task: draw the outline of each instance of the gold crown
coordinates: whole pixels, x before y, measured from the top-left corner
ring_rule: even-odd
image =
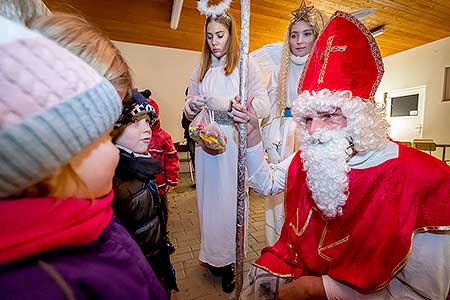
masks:
[[[300,4],[299,8],[291,12],[292,16],[293,16],[290,21],[290,23],[294,24],[300,20],[313,9],[314,9],[314,6],[311,5],[309,6],[308,7],[305,1],[306,0],[302,0],[301,4]]]

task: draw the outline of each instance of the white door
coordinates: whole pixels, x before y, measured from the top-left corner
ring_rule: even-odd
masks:
[[[422,138],[423,128],[424,103],[425,101],[425,86],[421,86],[419,87],[411,88],[388,92],[386,99],[386,107],[387,119],[390,124],[390,135],[393,140],[400,141],[411,141],[417,138]]]

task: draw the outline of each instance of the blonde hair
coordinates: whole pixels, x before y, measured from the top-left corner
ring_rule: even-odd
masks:
[[[205,34],[203,47],[201,57],[200,69],[199,76],[199,81],[202,81],[211,64],[211,56],[212,54],[207,41],[207,27],[209,23],[213,21],[221,24],[228,30],[229,34],[229,38],[227,42],[227,60],[224,69],[225,75],[228,76],[233,72],[236,67],[239,60],[239,44],[237,32],[236,27],[236,22],[232,16],[228,14],[224,14],[215,18],[211,17],[206,18],[204,33]]]
[[[44,35],[70,51],[85,61],[102,76],[111,82],[117,90],[125,90],[125,99],[131,96],[131,92],[133,85],[131,71],[127,63],[118,50],[109,39],[109,38],[92,25],[82,18],[77,16],[64,13],[55,13],[55,14],[37,19],[32,22],[30,28],[37,30]]]
[[[39,0],[0,0],[0,15],[1,15],[10,20],[28,26],[34,19],[51,14],[50,12],[43,2]]]
[[[298,22],[302,21],[311,26],[313,31],[314,39],[315,41],[324,27],[326,18],[324,16],[318,9],[314,8],[309,8],[298,18],[294,18],[290,20],[286,34],[285,39],[282,50],[282,55],[278,79],[277,104],[277,112],[280,116],[282,112],[286,105],[286,100],[288,96],[288,83],[287,81],[290,58],[289,58],[291,51],[289,42],[292,26]]]

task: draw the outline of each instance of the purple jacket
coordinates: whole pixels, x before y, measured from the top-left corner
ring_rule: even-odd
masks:
[[[166,300],[168,297],[138,246],[123,227],[113,219],[97,240],[86,246],[82,247],[60,249],[46,253],[10,264],[0,266],[0,299],[5,300],[19,299],[48,300],[70,299],[83,300],[88,299],[103,300],[122,300],[126,299],[141,300]]]

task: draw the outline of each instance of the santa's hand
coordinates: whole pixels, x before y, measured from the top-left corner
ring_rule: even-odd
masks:
[[[234,122],[239,123],[247,123],[247,147],[252,147],[256,145],[261,142],[261,137],[259,125],[257,117],[252,104],[254,97],[250,97],[247,101],[247,108],[246,108],[240,104],[240,97],[236,96],[234,101],[232,103],[232,115]]]
[[[315,276],[303,276],[295,280],[280,287],[277,297],[278,300],[304,300],[308,299],[327,300],[327,298],[321,277]]]
[[[232,100],[230,99],[219,98],[211,96],[208,96],[206,99],[206,104],[209,109],[219,111],[231,111],[231,104]]]
[[[196,115],[199,113],[202,108],[206,106],[206,99],[204,96],[198,95],[194,95],[192,96],[188,96],[186,99],[184,106],[184,110],[186,113],[188,118]]]

